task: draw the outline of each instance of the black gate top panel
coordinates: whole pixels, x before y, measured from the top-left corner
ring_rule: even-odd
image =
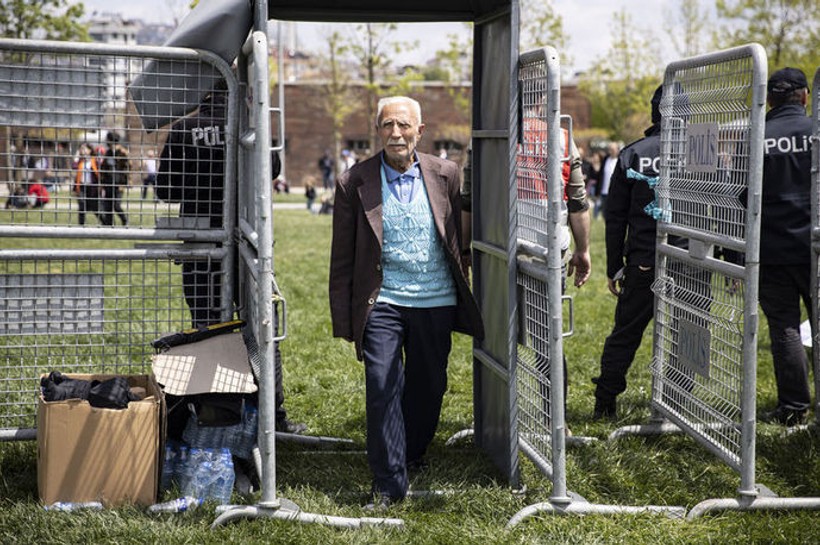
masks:
[[[331,0],[308,1],[302,0],[268,0],[268,11],[270,19],[339,22],[433,22],[456,21],[474,21],[495,13],[509,10],[513,0],[451,0],[447,2],[424,0],[420,0],[400,6],[387,6],[383,0],[360,0],[339,2]]]

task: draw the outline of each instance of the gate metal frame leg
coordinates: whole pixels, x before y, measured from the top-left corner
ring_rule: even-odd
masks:
[[[622,514],[636,514],[651,513],[666,514],[669,518],[678,519],[684,518],[686,511],[684,507],[674,506],[628,506],[590,503],[577,493],[567,490],[565,496],[551,498],[546,502],[542,502],[530,505],[518,511],[510,520],[507,525],[508,530],[513,528],[528,518],[541,514],[574,515],[599,514],[605,515]],[[538,455],[523,442],[519,444],[523,452],[548,478],[552,478],[552,472],[549,466],[542,461]],[[595,438],[579,437],[578,444],[587,444]]]

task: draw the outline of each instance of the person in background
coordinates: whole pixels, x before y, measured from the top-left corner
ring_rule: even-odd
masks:
[[[81,226],[86,225],[86,212],[91,212],[97,215],[102,224],[106,224],[100,214],[100,175],[97,160],[90,145],[85,142],[79,146],[78,157],[75,169],[75,179],[73,191],[78,199],[78,221]]]
[[[43,208],[50,200],[50,194],[46,187],[42,183],[34,182],[28,185],[27,194],[29,198],[29,206],[32,208]]]
[[[180,203],[180,216],[208,217],[210,228],[221,228],[223,219],[225,136],[227,85],[223,79],[203,100],[197,112],[174,123],[161,153],[155,193],[160,200]],[[221,303],[220,288],[221,264],[219,260],[204,261],[186,261],[182,263],[183,289],[194,329],[221,322]],[[278,432],[303,433],[307,428],[305,424],[289,421],[284,405],[284,392],[282,384],[282,359],[278,342],[274,352],[276,382],[275,402],[276,406],[275,427]],[[272,153],[272,178],[278,177],[281,167],[278,154]]]
[[[330,215],[333,213],[334,203],[334,198],[333,193],[327,192],[322,194],[320,201],[320,207],[318,213],[320,215]]]
[[[383,150],[341,174],[336,185],[330,267],[329,295],[333,335],[354,343],[358,359],[364,362],[366,393],[367,447],[368,461],[372,474],[373,502],[364,507],[368,510],[384,509],[407,496],[408,474],[426,467],[424,456],[438,426],[443,397],[447,387],[447,368],[453,330],[483,338],[483,322],[468,283],[466,265],[462,258],[461,211],[461,170],[454,162],[415,151],[424,131],[419,103],[407,97],[389,97],[378,101],[376,126]]]
[[[617,299],[613,329],[605,341],[600,363],[600,375],[591,381],[596,384],[593,420],[616,418],[616,397],[626,390],[626,377],[647,326],[653,317],[654,297],[651,287],[655,277],[656,220],[645,209],[655,198],[655,193],[646,180],[659,177],[661,115],[659,110],[663,87],[659,85],[651,100],[651,113],[652,125],[645,132],[645,137],[625,147],[611,169],[611,181],[608,188],[609,197],[605,214],[606,230],[607,279],[608,289]]]
[[[54,192],[58,189],[59,184],[59,180],[53,171],[49,169],[45,173],[41,181],[42,185],[49,193]]]
[[[5,209],[24,209],[29,207],[29,199],[26,190],[22,184],[15,184],[13,192],[8,198],[5,204]]]
[[[141,195],[142,200],[146,199],[149,187],[156,187],[157,173],[157,162],[153,148],[146,151],[146,157],[142,160],[144,174]],[[156,191],[154,188],[154,197],[156,200]]]
[[[128,225],[128,219],[122,207],[122,200],[123,192],[128,184],[129,163],[128,152],[120,143],[120,136],[111,130],[106,137],[107,145],[100,169],[101,180],[103,195],[103,213],[106,218],[107,225],[114,225],[114,213],[120,218],[123,226]]]
[[[595,164],[590,160],[590,156],[588,155],[583,147],[579,147],[578,150],[582,160],[581,165],[581,170],[584,177],[586,192],[589,199],[593,198],[595,194],[597,179],[599,175],[599,172]]]
[[[307,211],[312,212],[313,210],[313,205],[315,201],[316,197],[315,180],[311,175],[305,178],[304,186],[306,201]]]
[[[350,169],[350,168],[357,163],[355,154],[351,151],[347,149],[343,149],[341,152],[340,167],[343,172]]]
[[[329,149],[325,149],[323,156],[318,159],[317,165],[321,173],[322,179],[322,185],[323,191],[328,191],[333,188],[334,178],[334,164],[333,157]]]
[[[765,125],[759,280],[759,302],[768,322],[772,355],[777,385],[777,407],[763,416],[762,421],[792,426],[805,423],[811,402],[808,375],[808,357],[801,341],[800,329],[802,300],[810,320],[816,311],[811,302],[811,152],[812,119],[805,114],[809,91],[807,79],[801,70],[787,67],[773,73],[767,84],[769,109]]]
[[[606,205],[608,197],[611,179],[618,159],[620,150],[619,145],[615,142],[610,142],[607,148],[607,154],[601,164],[597,186],[597,192],[598,196],[597,203],[594,213],[596,220],[599,214],[606,220]]]

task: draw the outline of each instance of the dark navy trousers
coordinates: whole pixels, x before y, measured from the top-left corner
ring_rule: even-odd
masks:
[[[615,323],[612,331],[605,341],[600,365],[601,369],[599,377],[593,378],[593,382],[597,385],[595,398],[603,403],[610,403],[626,389],[626,376],[641,343],[644,331],[653,317],[654,307],[654,295],[651,289],[655,272],[654,267],[646,271],[641,270],[636,266],[627,266],[622,292],[618,298],[615,311]]]
[[[769,324],[771,348],[778,392],[778,406],[788,409],[802,411],[810,407],[810,393],[808,375],[808,357],[800,335],[801,310],[800,305],[801,299],[811,319],[812,313],[810,278],[811,266],[807,265],[760,265],[759,302]]]
[[[439,420],[443,396],[447,387],[447,367],[456,307],[410,308],[380,302],[375,304],[368,317],[362,343],[366,381],[367,457],[373,476],[373,492],[398,499],[406,496],[408,485],[406,463],[420,459],[425,453],[434,436]]]

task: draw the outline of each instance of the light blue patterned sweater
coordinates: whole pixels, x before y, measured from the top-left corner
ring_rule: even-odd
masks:
[[[433,218],[426,189],[421,183],[422,190],[417,192],[412,201],[406,204],[399,202],[391,192],[382,173],[383,218],[382,287],[377,300],[405,307],[425,308],[456,305],[456,288]]]

